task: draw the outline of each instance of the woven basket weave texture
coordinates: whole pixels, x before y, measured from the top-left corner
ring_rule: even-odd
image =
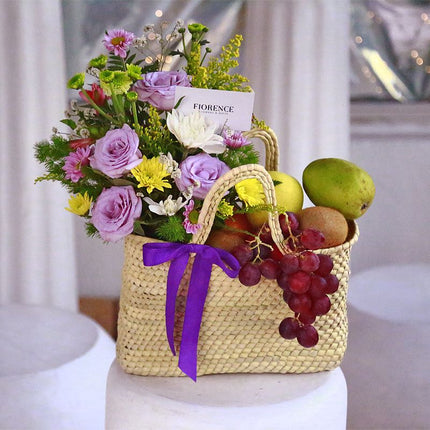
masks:
[[[338,291],[330,296],[332,305],[328,314],[317,318],[314,324],[319,333],[319,342],[314,348],[304,348],[295,341],[284,340],[278,333],[279,324],[284,318],[294,315],[283,300],[282,292],[276,281],[262,280],[256,287],[245,287],[237,279],[231,279],[217,266],[213,266],[208,295],[206,299],[199,338],[197,375],[224,373],[309,373],[333,369],[340,364],[346,349],[348,326],[346,310],[346,298],[348,285],[350,250],[358,237],[358,229],[355,223],[351,223],[348,241],[340,246],[317,251],[331,256],[334,262],[334,271],[340,282]],[[131,235],[125,238],[123,276],[118,324],[117,357],[120,364],[126,372],[137,375],[180,376],[184,375],[177,366],[178,358],[172,355],[166,338],[165,319],[166,289],[169,262],[146,268],[142,262],[142,245],[158,240],[135,235]],[[198,220],[203,226],[193,238],[192,243],[204,244],[210,231],[218,205],[228,189],[243,179],[256,178],[262,183],[267,203],[276,204],[273,182],[265,169],[258,165],[246,165],[234,169],[223,176],[212,188],[206,197]],[[189,279],[194,258],[191,257],[180,286],[176,302],[175,327],[175,351],[179,351]],[[266,170],[276,170],[278,157],[276,137],[272,131],[254,130],[247,134],[262,140],[266,148]],[[274,240],[283,251],[283,238],[277,215],[269,215],[269,222]]]
[[[346,300],[349,271],[349,258],[350,248],[358,233],[354,231],[352,240],[338,247],[324,250],[334,258],[334,271],[340,280],[339,290],[331,296],[332,308],[328,314],[317,319],[315,326],[320,336],[319,344],[312,348],[303,348],[295,341],[288,341],[279,336],[278,327],[281,320],[293,314],[282,299],[282,291],[274,281],[264,280],[254,287],[245,287],[236,279],[229,279],[219,267],[213,266],[209,292],[206,300],[199,340],[198,357],[198,375],[222,373],[307,373],[333,369],[340,364],[346,349],[348,326],[346,311]],[[140,375],[177,376],[184,375],[177,367],[177,357],[172,356],[166,337],[164,313],[168,263],[153,267],[144,267],[142,263],[142,245],[155,240],[132,235],[126,238],[117,347],[118,359],[125,372]],[[178,351],[187,289],[190,272],[186,270],[177,300],[175,343]]]

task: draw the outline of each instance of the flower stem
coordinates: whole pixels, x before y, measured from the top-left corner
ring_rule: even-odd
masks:
[[[125,117],[124,106],[121,102],[121,101],[114,92],[113,86],[111,84],[111,97],[113,104],[114,109],[116,113],[120,116],[124,123]]]
[[[209,51],[206,51],[201,60],[199,66],[202,66],[205,59]]]
[[[182,34],[182,40],[183,50],[183,54],[184,56],[187,61],[189,60],[189,56],[186,49],[185,38],[184,34]]]
[[[115,122],[114,118],[99,107],[91,98],[86,90],[82,88],[81,90],[84,95],[85,95],[86,99],[87,102],[101,115],[110,121]]]
[[[135,128],[137,128],[139,127],[139,123],[137,113],[136,102],[132,101],[131,104],[133,116]]]

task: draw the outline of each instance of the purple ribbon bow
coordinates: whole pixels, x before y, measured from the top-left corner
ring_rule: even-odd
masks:
[[[145,266],[152,266],[171,261],[167,279],[167,285],[165,315],[167,337],[172,354],[176,355],[174,340],[175,309],[177,292],[191,253],[196,253],[190,279],[183,326],[178,366],[184,373],[195,381],[197,376],[197,348],[200,328],[204,306],[209,287],[209,283],[213,264],[217,265],[231,278],[237,277],[239,269],[239,264],[235,257],[227,251],[206,245],[171,243],[149,243],[143,245],[143,262]]]

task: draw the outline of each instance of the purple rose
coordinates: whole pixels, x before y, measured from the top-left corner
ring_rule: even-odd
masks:
[[[193,187],[193,197],[200,199],[204,199],[206,195],[217,179],[231,169],[228,166],[217,158],[212,157],[204,152],[196,155],[187,157],[180,165],[181,176],[175,179],[176,184],[180,191],[185,191],[189,186]]]
[[[99,232],[103,240],[114,242],[132,233],[134,221],[141,215],[142,207],[142,203],[141,199],[137,197],[135,192],[132,186],[115,186],[107,189],[104,189],[97,199],[92,211],[92,222]]]
[[[135,167],[140,164],[142,155],[138,148],[139,142],[139,138],[135,131],[130,128],[128,124],[124,124],[122,128],[108,131],[104,136],[96,141],[94,153],[90,160],[91,167],[100,171],[112,178],[118,178]]]
[[[133,88],[138,94],[139,100],[148,102],[159,110],[170,110],[174,108],[175,87],[178,86],[190,87],[191,85],[186,72],[182,71],[158,71],[156,72],[151,72],[144,75],[142,80],[137,81]]]

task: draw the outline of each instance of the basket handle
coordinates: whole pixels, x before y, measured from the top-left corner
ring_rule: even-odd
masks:
[[[265,147],[265,167],[267,171],[277,171],[279,164],[279,153],[278,142],[277,137],[273,130],[269,128],[265,129],[258,128],[254,128],[250,130],[243,133],[244,136],[248,138],[258,138],[264,143]]]
[[[267,203],[276,207],[276,199],[274,187],[272,179],[264,167],[257,164],[249,164],[236,167],[229,171],[218,179],[205,197],[198,221],[202,226],[193,236],[192,243],[201,244],[205,243],[210,233],[219,204],[229,189],[241,181],[247,179],[258,179],[262,185]],[[280,248],[281,252],[286,253],[286,248],[283,243],[284,239],[280,226],[277,211],[272,213],[268,211],[268,222],[274,242]]]

